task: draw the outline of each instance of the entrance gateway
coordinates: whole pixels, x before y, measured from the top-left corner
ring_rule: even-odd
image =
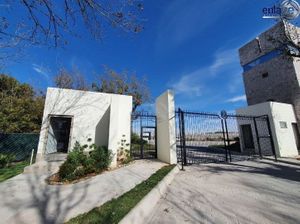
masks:
[[[219,114],[215,113],[209,113],[185,111],[178,109],[175,116],[176,130],[176,140],[177,162],[181,163],[184,165],[199,163],[213,163],[237,161],[266,156],[276,157],[274,147],[268,116],[245,116],[229,114],[223,111]],[[131,127],[132,133],[131,154],[134,159],[152,159],[157,158],[157,119],[155,115],[147,113],[136,113],[132,115],[132,123]]]
[[[183,111],[180,108],[176,113],[177,159],[184,165],[197,163],[226,162],[245,160],[252,158],[267,156],[276,157],[268,116],[261,116],[257,117],[253,116],[245,116],[229,114],[225,116],[224,112],[220,114],[210,113]]]
[[[132,158],[137,159],[153,159],[157,158],[157,120],[156,115],[148,113],[142,112],[144,113],[133,113],[131,119],[131,154]]]

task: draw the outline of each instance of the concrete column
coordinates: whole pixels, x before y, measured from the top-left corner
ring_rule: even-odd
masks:
[[[122,149],[121,148],[129,150],[129,146],[126,145],[130,143],[131,127],[131,123],[132,101],[132,97],[119,95],[112,95],[110,109],[109,132],[108,149],[112,151],[113,155],[112,161],[110,167],[117,167],[117,155],[118,149]],[[121,141],[125,141],[124,143]]]
[[[165,92],[156,99],[156,104],[157,126],[157,155],[158,159],[164,162],[171,164],[176,164],[177,162],[176,146],[175,117],[175,110],[174,95],[172,91],[168,90]]]

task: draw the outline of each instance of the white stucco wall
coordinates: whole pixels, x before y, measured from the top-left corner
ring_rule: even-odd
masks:
[[[123,95],[84,91],[64,89],[54,88],[48,88],[47,91],[43,118],[38,148],[38,154],[37,158],[42,158],[46,151],[47,140],[49,125],[49,116],[54,115],[72,116],[72,123],[70,132],[69,149],[70,151],[77,140],[81,144],[87,144],[94,143],[98,145],[105,145],[116,154],[117,148],[117,142],[121,140],[120,132],[124,133],[126,141],[130,142],[130,126],[132,103],[132,97]],[[88,137],[92,139],[92,142],[87,142]]]
[[[130,144],[131,134],[131,121],[132,101],[132,97],[121,95],[112,95],[111,102],[110,111],[110,120],[109,137],[108,148],[112,150],[114,154],[114,157],[112,162],[112,166],[115,166],[117,163],[117,150],[123,147],[128,150],[130,150],[130,145],[127,146],[127,144]],[[122,146],[122,139],[124,145]]]
[[[156,99],[156,105],[157,127],[157,156],[159,160],[172,164],[177,164],[176,144],[175,113],[174,92],[168,90],[165,92]]]
[[[236,114],[241,115],[246,115],[257,116],[268,115],[270,120],[270,126],[272,131],[275,149],[277,156],[284,157],[290,156],[294,156],[298,155],[298,152],[295,137],[292,126],[292,123],[296,123],[296,120],[292,105],[283,103],[273,102],[266,102],[264,103],[258,104],[242,108],[236,110]],[[287,128],[280,128],[280,122],[287,122]],[[253,136],[254,140],[255,142],[255,136]]]

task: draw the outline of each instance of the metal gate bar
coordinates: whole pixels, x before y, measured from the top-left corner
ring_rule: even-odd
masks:
[[[131,157],[134,159],[152,159],[157,158],[157,119],[155,115],[148,113],[145,112],[141,113],[133,113],[131,119],[131,142],[130,149]],[[148,133],[148,137],[143,134]]]
[[[195,163],[220,162],[228,162],[253,158],[267,156],[274,156],[275,160],[277,159],[274,148],[274,144],[270,127],[270,123],[267,115],[257,117],[253,116],[227,115],[222,118],[219,114],[198,112],[183,111],[179,108],[176,112],[176,124],[177,148],[178,162],[181,162],[182,166],[185,165]],[[244,126],[248,126],[246,130],[250,130],[252,138],[251,140],[253,144],[252,148],[246,148],[245,144],[246,136],[243,136],[242,129]]]

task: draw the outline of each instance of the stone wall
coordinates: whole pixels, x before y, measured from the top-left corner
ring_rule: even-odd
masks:
[[[243,46],[239,50],[240,62],[242,66],[262,56],[269,52],[282,46],[282,44],[286,44],[289,40],[300,47],[300,28],[293,25],[289,23],[284,22],[280,22],[275,25],[268,30],[264,32],[254,39]]]
[[[247,99],[248,105],[251,105],[264,102],[270,101],[274,101],[286,103],[293,103],[293,97],[295,92],[299,91],[299,85],[295,71],[294,64],[292,59],[288,59],[284,56],[279,56],[269,61],[259,65],[248,71],[243,73],[243,77]],[[268,77],[263,77],[263,73],[268,73]]]
[[[283,54],[257,65],[253,68],[244,72],[243,77],[248,106],[269,101],[273,101],[292,104],[293,105],[298,122],[298,126],[300,129],[300,87],[299,83],[300,79],[300,60],[298,57],[294,57]],[[242,66],[254,61],[264,55],[265,55],[274,50],[280,48],[290,40],[296,45],[300,46],[300,28],[292,25],[288,23],[280,22],[268,30],[261,34],[256,38],[243,46],[239,49],[240,61]],[[268,73],[268,77],[263,77],[263,73]]]

